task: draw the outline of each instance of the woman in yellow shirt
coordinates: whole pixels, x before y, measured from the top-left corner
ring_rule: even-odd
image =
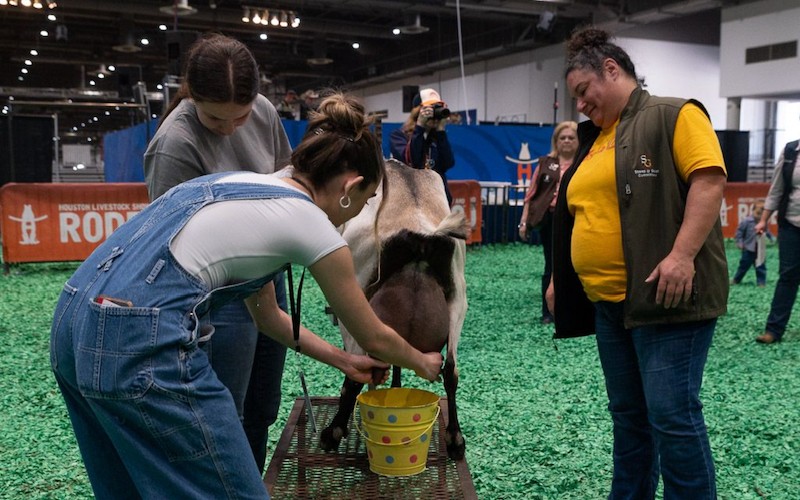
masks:
[[[591,28],[573,34],[568,44],[566,80],[580,112],[591,120],[578,125],[579,152],[574,166],[564,174],[554,216],[553,278],[547,297],[555,314],[556,338],[595,334],[605,379],[614,434],[613,473],[610,498],[654,499],[660,475],[664,482],[664,498],[716,499],[715,471],[699,395],[704,367],[718,316],[726,311],[728,280],[719,214],[726,174],[719,144],[706,112],[697,101],[652,96],[640,87],[632,61],[622,48],[610,42],[607,32]]]

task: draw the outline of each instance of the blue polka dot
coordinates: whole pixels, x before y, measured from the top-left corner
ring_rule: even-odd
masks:
[[[426,434],[424,434],[420,436],[420,441],[423,442],[427,441],[428,437]]]
[[[396,423],[398,419],[396,415],[392,414],[391,413],[388,417],[388,422],[391,423]]]
[[[394,462],[394,458],[391,456],[387,456],[386,458],[386,462],[390,464],[392,464]]]

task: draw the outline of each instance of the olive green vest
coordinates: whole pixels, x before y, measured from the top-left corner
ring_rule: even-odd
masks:
[[[726,312],[728,289],[728,273],[720,221],[718,219],[695,259],[696,272],[691,300],[669,310],[655,303],[656,283],[644,283],[646,279],[656,266],[671,250],[683,220],[689,186],[680,177],[673,162],[672,151],[674,131],[679,111],[688,101],[683,99],[654,97],[637,87],[622,113],[616,133],[615,163],[623,248],[627,272],[627,285],[625,305],[625,328],[631,328],[651,324],[677,323],[715,318]],[[557,203],[554,225],[554,277],[556,284],[556,338],[591,334],[594,330],[593,310],[571,265],[569,246],[573,222],[566,206],[566,187],[599,133],[599,129],[588,121],[579,126],[580,147],[576,164],[565,174]],[[692,101],[704,111],[702,104]]]

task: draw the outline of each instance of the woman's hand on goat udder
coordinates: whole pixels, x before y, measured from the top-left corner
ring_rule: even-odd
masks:
[[[388,371],[389,365],[381,360],[375,359],[365,355],[354,355],[350,355],[350,363],[344,367],[342,371],[351,379],[363,383],[373,383],[377,372],[384,372],[383,381],[388,378]]]
[[[417,375],[429,381],[437,381],[441,380],[443,358],[440,352],[423,353],[425,359],[421,370],[416,371]]]
[[[380,368],[373,368],[372,373],[372,379],[371,384],[376,386],[384,384],[388,380],[390,371],[387,367],[386,369]]]

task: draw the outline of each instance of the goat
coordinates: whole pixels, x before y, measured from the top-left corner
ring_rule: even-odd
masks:
[[[448,456],[455,460],[463,459],[466,447],[456,413],[456,393],[458,378],[456,350],[467,309],[466,288],[464,273],[466,248],[465,241],[469,228],[463,212],[450,212],[441,177],[432,170],[416,170],[394,160],[387,160],[385,182],[388,186],[353,219],[345,225],[342,233],[352,252],[358,280],[372,307],[380,319],[393,328],[412,345],[423,352],[441,351],[447,345],[443,375],[448,407],[448,422],[445,434]],[[338,410],[328,427],[321,432],[320,445],[326,451],[336,450],[342,438],[348,434],[347,426],[362,384],[346,378],[343,384]],[[340,323],[346,351],[360,353],[364,352]],[[393,367],[392,388],[400,385],[400,367]]]

